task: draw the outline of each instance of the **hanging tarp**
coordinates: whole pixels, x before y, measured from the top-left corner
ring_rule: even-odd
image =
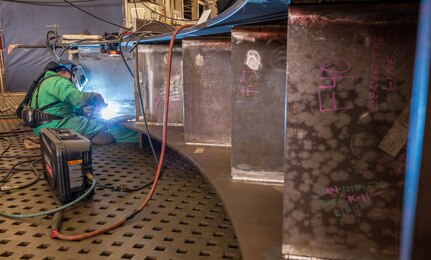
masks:
[[[55,4],[42,3],[48,1],[6,1],[0,1],[0,27],[3,31],[4,41],[4,47],[6,48],[11,44],[44,44],[46,39],[46,32],[55,28],[46,26],[58,25],[58,34],[78,34],[86,30],[92,33],[101,35],[105,32],[117,32],[120,28],[97,19],[60,0],[48,2],[59,2]],[[31,82],[47,63],[55,58],[47,49],[40,48],[38,49],[19,49],[10,54],[5,53],[6,78],[9,92],[25,91],[31,84]],[[89,12],[113,23],[121,25],[123,20],[123,1],[119,0],[92,0],[84,2],[69,1]],[[64,58],[68,58],[65,54]]]

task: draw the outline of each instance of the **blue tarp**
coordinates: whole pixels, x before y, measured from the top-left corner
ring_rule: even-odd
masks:
[[[7,1],[0,1],[0,28],[3,29],[4,45],[6,49],[11,44],[44,44],[47,30],[53,29],[45,27],[50,25],[57,24],[59,34],[79,34],[85,29],[92,33],[101,35],[105,32],[118,32],[119,28],[96,19],[70,6],[63,4],[55,6],[16,3]],[[54,59],[54,56],[46,49],[19,49],[10,54],[5,54],[6,79],[8,86],[8,90],[13,92],[20,91],[26,91],[32,81],[42,70],[46,63]],[[81,7],[86,10],[114,23],[122,25],[123,15],[122,0],[97,0],[86,3],[76,3]]]

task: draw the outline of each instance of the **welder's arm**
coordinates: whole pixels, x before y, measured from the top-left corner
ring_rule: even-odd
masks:
[[[87,106],[106,106],[103,98],[100,94],[96,93],[88,92],[82,92],[77,89],[73,84],[73,83],[65,79],[59,79],[62,81],[58,83],[58,87],[52,88],[50,95],[51,94],[59,98],[61,101],[70,103],[74,106],[82,107]]]
[[[106,104],[103,98],[100,94],[91,92],[89,93],[84,93],[89,95],[87,95],[86,105],[96,107],[106,107]]]

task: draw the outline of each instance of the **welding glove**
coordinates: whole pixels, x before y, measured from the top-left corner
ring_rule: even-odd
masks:
[[[106,107],[107,105],[104,100],[102,96],[98,93],[90,92],[89,94],[88,92],[88,97],[86,103],[86,105],[96,107]]]

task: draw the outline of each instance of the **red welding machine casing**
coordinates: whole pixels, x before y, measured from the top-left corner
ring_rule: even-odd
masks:
[[[92,155],[91,142],[86,138],[79,134],[75,131],[70,129],[54,129],[46,128],[41,130],[40,134],[40,138],[42,161],[45,179],[60,202],[64,204],[72,201],[76,199],[80,196],[91,186],[86,177],[88,173],[93,174],[92,161]]]

